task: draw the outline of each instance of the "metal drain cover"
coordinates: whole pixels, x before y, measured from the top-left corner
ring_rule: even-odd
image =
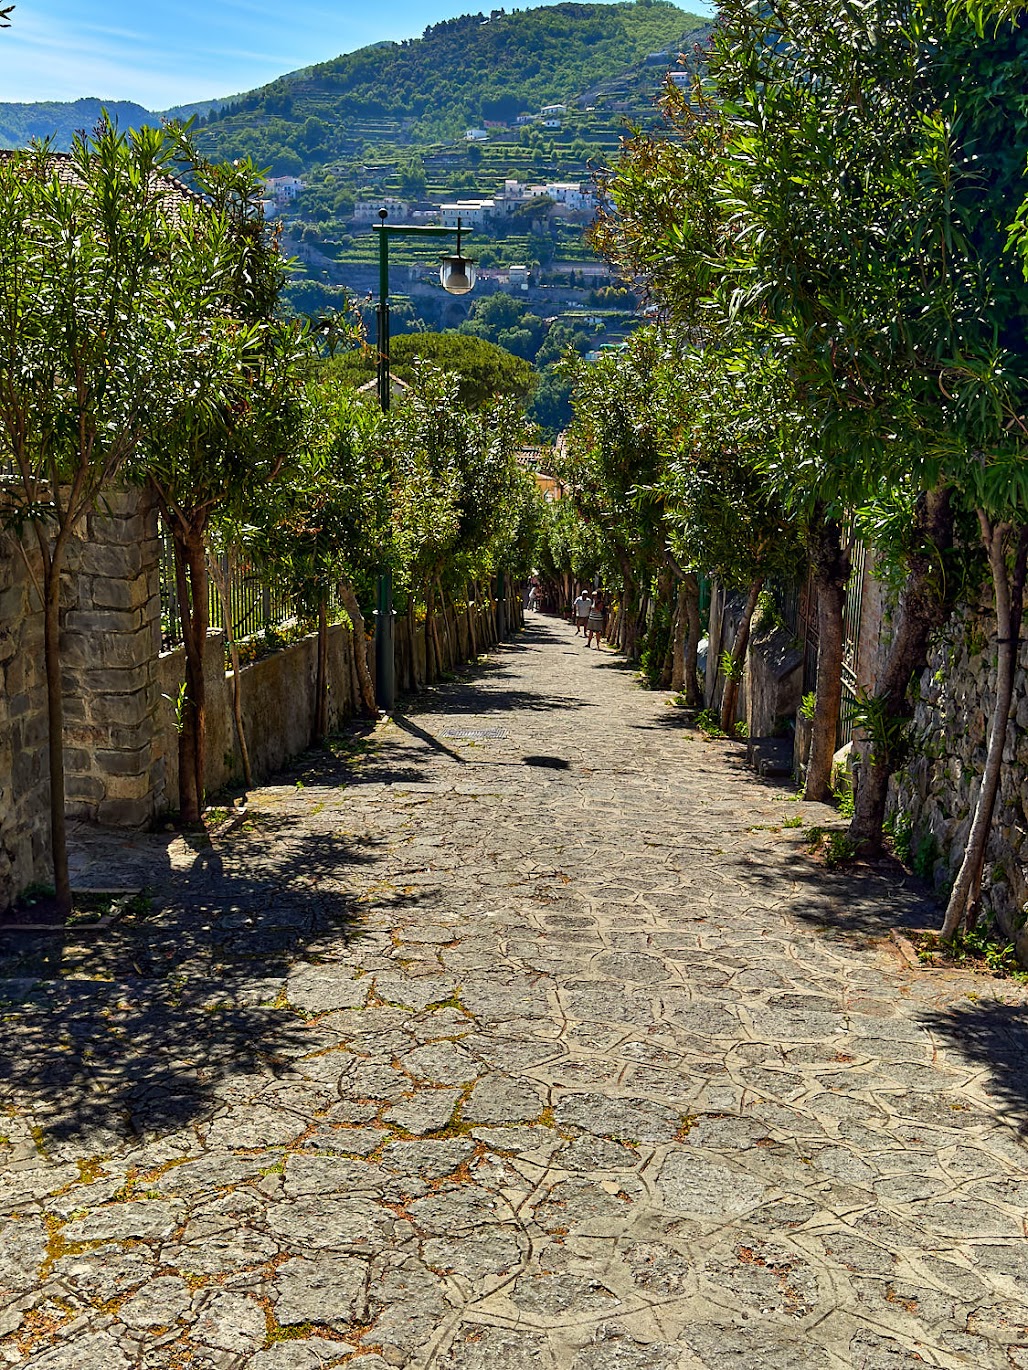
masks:
[[[506,730],[499,728],[485,728],[481,729],[467,728],[451,728],[442,735],[450,738],[466,740],[491,739],[505,739],[509,736]]]

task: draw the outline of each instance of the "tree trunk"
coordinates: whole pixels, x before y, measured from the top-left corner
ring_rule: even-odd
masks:
[[[803,798],[813,802],[828,802],[831,797],[831,773],[836,744],[841,703],[841,676],[843,657],[843,619],[850,568],[849,551],[842,546],[842,526],[837,520],[817,519],[813,525],[810,549],[817,595],[818,623],[818,647],[815,702],[810,751]]]
[[[426,644],[426,683],[431,684],[437,680],[441,671],[441,654],[435,614],[435,592],[433,584],[429,582],[426,588],[425,640]]]
[[[64,722],[62,677],[60,655],[60,580],[63,558],[63,544],[58,544],[51,554],[44,556],[44,657],[46,681],[48,726],[48,757],[50,792],[51,851],[54,879],[56,910],[65,922],[72,911],[72,901],[67,846],[63,733]]]
[[[420,683],[417,664],[417,641],[415,615],[415,603],[412,593],[408,599],[408,605],[405,617],[408,641],[409,661],[409,688],[412,693],[416,692]]]
[[[314,722],[312,741],[316,745],[323,744],[328,730],[328,625],[327,600],[323,595],[318,602],[317,629],[317,653]]]
[[[951,941],[963,922],[972,927],[976,918],[990,828],[1001,778],[1002,763],[1018,659],[1026,569],[1028,565],[1028,529],[1020,529],[1012,576],[1007,569],[1007,551],[1011,528],[1009,524],[993,524],[984,512],[979,509],[978,516],[993,578],[997,626],[996,699],[991,721],[985,766],[965,852],[948,902],[941,936]]]
[[[473,584],[467,612],[469,641],[472,662],[477,660],[478,653],[474,618],[477,611],[477,603],[478,591],[477,586]]]
[[[436,584],[443,624],[446,649],[445,654],[445,663],[442,669],[446,671],[452,671],[456,661],[454,638],[455,630],[451,635],[450,617],[447,599],[440,580],[437,578]]]
[[[683,669],[686,707],[698,709],[703,707],[703,698],[698,679],[698,650],[702,629],[700,613],[700,590],[698,578],[694,573],[690,572],[683,577],[682,586],[686,594],[686,616],[688,624],[688,635],[686,639]]]
[[[209,573],[214,580],[223,608],[226,634],[233,671],[232,706],[234,727],[243,769],[245,785],[249,791],[253,784],[251,765],[241,708],[241,667],[231,610],[229,582],[223,573],[216,555],[208,548],[207,556]],[[229,552],[230,575],[233,555]]]
[[[339,595],[353,628],[353,647],[354,659],[360,690],[359,698],[355,702],[361,709],[362,716],[369,718],[377,718],[378,714],[373,684],[367,658],[367,643],[364,618],[352,586],[348,580],[342,579],[339,583]]]
[[[725,682],[720,717],[720,729],[729,736],[734,735],[735,719],[739,683],[744,666],[749,642],[752,620],[764,581],[762,577],[753,581],[749,589],[746,602],[731,654],[731,671]]]
[[[179,796],[180,822],[186,826],[195,826],[201,823],[204,801],[206,719],[204,667],[206,642],[209,623],[209,586],[206,567],[205,530],[201,520],[188,526],[177,518],[172,524],[176,579],[185,651],[185,687],[182,718],[179,733]]]
[[[909,575],[897,608],[888,656],[870,703],[890,722],[903,718],[907,710],[907,696],[912,676],[924,668],[930,635],[943,624],[952,605],[945,588],[949,583],[941,569],[941,554],[953,545],[953,518],[949,492],[946,488],[929,491],[919,499],[915,517],[927,550],[919,551],[910,559]],[[884,746],[875,747],[871,738],[864,738],[857,744],[860,762],[855,772],[854,815],[847,834],[857,850],[867,855],[880,851],[889,780],[898,759]]]
[[[359,649],[356,630],[351,627],[350,636],[350,651],[349,666],[350,688],[353,716],[362,716],[362,693],[360,680],[357,667],[357,658]]]
[[[689,625],[687,611],[688,592],[683,579],[679,578],[677,586],[671,640],[671,669],[670,688],[677,694],[682,694],[685,682],[685,659],[686,645],[689,634]]]

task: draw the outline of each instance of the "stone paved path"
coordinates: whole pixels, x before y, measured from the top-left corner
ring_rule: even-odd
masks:
[[[829,875],[811,865],[793,821],[819,814],[740,770],[734,749],[686,730],[608,654],[587,653],[566,626],[538,618],[469,682],[442,687],[409,712],[253,795],[248,813],[228,815],[209,846],[170,836],[115,844],[123,868],[142,861],[159,900],[152,914],[130,906],[111,928],[69,935],[63,947],[24,937],[3,942],[1,1356],[43,1370],[125,1370],[129,1367],[295,1370],[346,1363],[360,1370],[878,1370],[909,1366],[1028,1367],[1028,1057],[1024,994],[1000,982],[907,967],[885,936],[890,925],[933,918],[894,878]],[[103,884],[103,848],[79,872]],[[525,764],[524,757],[557,758],[568,767]]]

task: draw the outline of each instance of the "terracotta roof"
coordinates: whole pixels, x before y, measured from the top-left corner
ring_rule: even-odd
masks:
[[[204,197],[191,189],[183,182],[172,175],[164,174],[153,178],[154,189],[167,198],[171,218],[177,217],[182,205],[189,204],[200,206],[206,204]],[[74,160],[70,153],[50,151],[45,161],[61,183],[70,186],[82,186],[83,182],[77,171]],[[28,159],[32,154],[27,150],[0,149],[0,163],[16,159]]]

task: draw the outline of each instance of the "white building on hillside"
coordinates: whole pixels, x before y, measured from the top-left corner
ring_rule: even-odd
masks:
[[[281,177],[268,177],[265,182],[265,188],[270,198],[279,203],[295,199],[305,186],[301,178],[293,176],[283,176]]]
[[[463,227],[468,228],[481,225],[496,212],[496,205],[494,199],[476,200],[471,199],[442,204],[440,208],[441,223],[443,227],[456,228],[459,216]]]
[[[379,221],[379,211],[383,208],[387,209],[389,219],[394,222],[404,222],[410,213],[408,203],[395,197],[386,196],[374,199],[358,200],[354,204],[353,223],[371,223]]]

